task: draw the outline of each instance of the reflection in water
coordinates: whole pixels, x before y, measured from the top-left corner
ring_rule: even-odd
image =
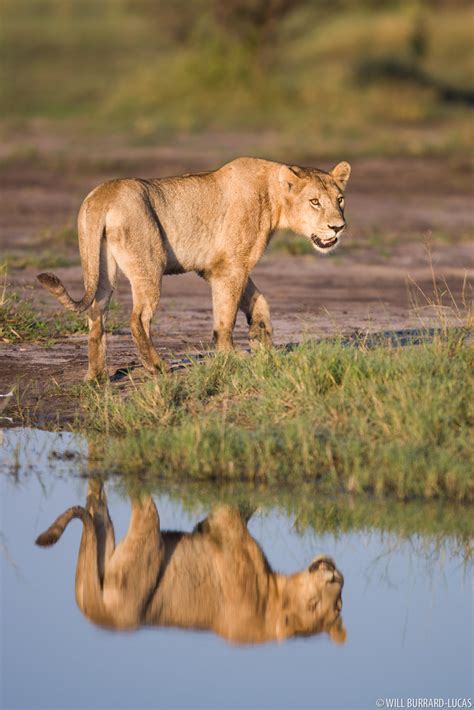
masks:
[[[55,548],[45,552],[32,545],[32,540],[72,503],[85,503],[88,442],[70,434],[8,428],[0,441],[0,645],[5,651],[0,659],[0,706],[12,708],[181,707],[337,707],[373,708],[377,697],[423,697],[427,691],[435,698],[468,697],[472,694],[472,565],[469,545],[473,529],[472,507],[442,503],[379,501],[365,496],[329,498],[321,495],[318,486],[252,486],[233,483],[145,480],[159,510],[163,529],[189,530],[218,501],[265,513],[253,516],[248,525],[276,569],[291,571],[304,568],[316,550],[331,551],[345,576],[343,616],[350,632],[344,649],[330,644],[328,636],[298,637],[290,643],[227,644],[214,634],[185,631],[172,626],[148,633],[105,633],[78,614],[71,589],[83,525],[74,523]],[[124,484],[142,491],[142,484],[130,475],[124,479],[112,477],[106,487],[118,539],[130,521],[130,506],[123,496]],[[190,584],[201,581],[208,560],[187,559],[179,588],[174,584],[175,600],[182,602],[170,622],[184,626],[190,620],[177,617]],[[221,603],[220,619],[238,607],[238,630],[260,626],[253,620],[263,613],[251,609],[242,622],[244,606],[231,600]],[[201,622],[205,628],[218,628],[218,611],[211,610],[214,616]],[[234,586],[211,597],[215,604],[239,587]],[[154,623],[140,611],[136,626]],[[217,541],[207,545],[217,566]],[[93,483],[89,493],[101,501],[101,490]],[[172,537],[169,533],[164,542],[168,549],[168,567]],[[106,546],[101,541],[101,571],[102,575]],[[99,595],[104,607],[104,584],[99,582]],[[97,579],[99,558],[92,556],[97,571],[90,579]],[[159,578],[152,594],[158,604]],[[188,546],[194,553],[198,542]]]
[[[325,632],[337,643],[345,642],[346,632],[341,618],[343,577],[329,557],[316,557],[307,569],[289,576],[273,572],[260,547],[247,530],[247,522],[235,506],[219,505],[190,533],[160,530],[159,514],[150,495],[133,498],[129,529],[123,540],[117,545],[103,487],[99,480],[89,480],[86,508],[75,506],[65,511],[36,541],[41,547],[55,544],[72,518],[82,519],[83,529],[76,570],[76,601],[83,614],[97,625],[117,629],[134,629],[144,625],[170,626],[211,630],[233,642],[254,643]]]

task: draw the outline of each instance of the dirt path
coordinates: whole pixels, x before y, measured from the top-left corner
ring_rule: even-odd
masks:
[[[255,280],[270,302],[277,344],[359,330],[375,331],[432,325],[437,316],[421,298],[422,309],[414,310],[406,279],[414,281],[430,297],[433,291],[430,267],[422,241],[426,231],[443,232],[444,241],[435,240],[431,256],[438,278],[445,279],[455,298],[460,302],[466,273],[472,278],[473,249],[465,234],[473,231],[471,182],[466,164],[447,165],[431,160],[367,160],[354,162],[353,179],[348,196],[348,212],[352,227],[336,255],[298,257],[267,255],[254,271]],[[8,163],[0,164],[0,229],[2,250],[28,251],[39,230],[58,227],[72,221],[81,200],[91,187],[114,174],[158,175],[208,167],[209,156],[197,155],[187,161],[179,152],[174,156],[150,155],[146,160],[138,153],[115,164],[112,160],[100,169],[90,163],[76,171],[53,162],[47,165]],[[18,383],[26,406],[35,410],[34,418],[52,416],[61,401],[61,385],[80,381],[87,367],[86,338],[73,336],[46,348],[41,344],[20,342],[12,345],[0,345],[0,394]],[[163,356],[207,349],[213,324],[209,286],[193,274],[164,278],[163,296],[154,324],[155,342]],[[26,292],[37,303],[39,312],[57,310],[57,304],[35,282],[36,269],[30,268],[8,274],[12,288]],[[109,338],[109,372],[138,361],[127,327]],[[54,269],[76,297],[83,293],[80,267]],[[127,321],[131,303],[128,285],[122,277],[117,293],[121,316]],[[247,347],[245,319],[239,314],[236,330],[237,347]],[[46,402],[41,391],[52,382],[57,393]],[[67,400],[63,402],[64,419],[71,413]]]

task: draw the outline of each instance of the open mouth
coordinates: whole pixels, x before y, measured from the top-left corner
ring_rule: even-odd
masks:
[[[323,249],[327,249],[332,247],[338,242],[338,237],[336,236],[324,240],[319,237],[315,235],[311,235],[311,240],[318,248]]]

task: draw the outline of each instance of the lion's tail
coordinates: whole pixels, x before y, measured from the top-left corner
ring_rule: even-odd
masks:
[[[75,518],[81,519],[86,526],[91,525],[93,526],[93,522],[91,517],[87,510],[81,506],[73,506],[60,515],[48,529],[38,536],[36,540],[36,544],[42,547],[48,547],[54,545],[59,540],[70,521]]]
[[[90,513],[83,506],[73,506],[60,515],[51,526],[36,539],[36,544],[43,547],[47,547],[53,545],[59,540],[70,521],[75,518],[81,519],[84,527],[79,552],[76,570],[76,596],[77,604],[87,618],[100,625],[108,627],[113,626],[113,622],[105,607],[102,595],[102,584],[99,576],[97,536],[93,519]]]
[[[105,213],[101,210],[97,216],[89,208],[87,232],[91,237],[90,243],[86,243],[86,233],[85,220],[86,212],[83,205],[80,212],[78,221],[79,229],[79,238],[85,283],[85,294],[78,302],[72,299],[62,282],[54,273],[42,273],[37,276],[38,281],[68,310],[81,313],[89,309],[95,297],[99,280],[100,256],[101,243],[105,227]],[[81,245],[85,245],[84,250]]]

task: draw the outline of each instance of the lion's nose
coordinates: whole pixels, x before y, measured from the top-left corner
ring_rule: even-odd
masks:
[[[328,228],[334,230],[335,234],[336,234],[343,229],[345,225],[343,224],[339,225],[328,225]]]

